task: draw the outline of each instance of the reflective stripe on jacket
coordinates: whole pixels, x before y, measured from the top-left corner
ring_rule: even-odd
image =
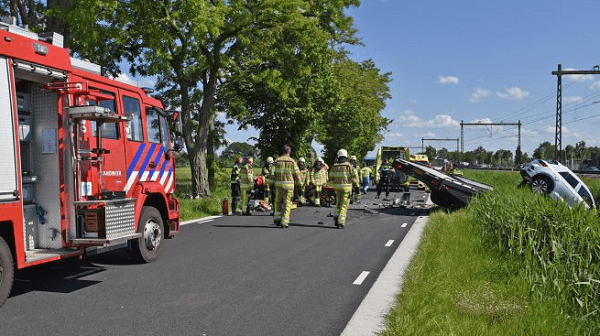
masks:
[[[275,161],[273,171],[274,171],[273,175],[274,183],[276,187],[282,187],[286,188],[293,189],[295,185],[300,185],[299,174],[299,169],[297,163],[289,156],[284,154]]]
[[[315,171],[316,169],[313,167],[310,172],[310,182],[314,184],[315,185],[324,185],[327,183],[328,179],[328,171],[329,167],[325,163],[322,169]]]
[[[307,185],[309,181],[309,170],[307,169],[302,169],[304,170],[299,170],[299,174],[300,186],[303,187]]]
[[[335,163],[328,175],[333,182],[334,189],[340,189],[351,188],[355,175],[353,166],[348,162],[341,163]]]
[[[254,184],[253,177],[253,173],[252,166],[248,164],[244,164],[240,170],[240,182],[242,187],[249,188],[253,188]]]

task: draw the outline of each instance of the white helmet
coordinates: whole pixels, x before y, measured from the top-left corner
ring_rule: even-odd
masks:
[[[316,161],[318,162],[322,162],[323,164],[324,160],[320,157],[317,157]]]
[[[266,161],[268,162],[266,163],[272,164],[274,161],[273,157],[269,156]]]
[[[347,157],[347,155],[348,155],[346,150],[344,149],[340,149],[337,153],[337,157]]]
[[[300,157],[298,161],[299,162],[305,162],[305,159],[302,157]]]
[[[351,162],[352,160],[356,161],[357,160],[356,155],[355,157],[354,155],[350,157]]]

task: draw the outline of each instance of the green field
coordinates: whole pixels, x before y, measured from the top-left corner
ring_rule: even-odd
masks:
[[[397,299],[397,304],[388,317],[388,328],[382,335],[596,335],[600,332],[598,310],[600,301],[598,259],[600,255],[600,225],[596,210],[588,211],[581,207],[571,209],[567,205],[533,193],[527,188],[516,188],[521,179],[517,172],[466,171],[468,177],[494,185],[495,190],[480,196],[467,207],[453,212],[437,211],[431,216],[418,251],[409,267],[403,288]],[[600,181],[585,179],[597,200]]]

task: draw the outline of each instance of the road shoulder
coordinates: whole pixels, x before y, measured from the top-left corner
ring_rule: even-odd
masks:
[[[423,232],[429,218],[429,216],[420,216],[415,221],[406,236],[402,241],[354,314],[346,326],[341,336],[356,336],[373,335],[385,329],[385,319],[390,310],[396,302],[396,296],[401,291],[406,270],[412,258],[416,252]]]

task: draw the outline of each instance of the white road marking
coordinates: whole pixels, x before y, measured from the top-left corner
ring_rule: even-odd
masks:
[[[215,219],[223,216],[210,216],[208,217],[202,218],[188,221],[180,223],[181,226],[185,225],[194,224],[201,224],[211,222]]]
[[[394,240],[388,240],[388,241],[385,245],[385,247],[389,247],[393,244]]]
[[[407,226],[408,224],[407,223],[403,223],[401,227],[403,228]]]
[[[362,283],[366,278],[368,276],[370,272],[366,271],[363,271],[359,276],[353,283],[353,285],[361,285]]]

